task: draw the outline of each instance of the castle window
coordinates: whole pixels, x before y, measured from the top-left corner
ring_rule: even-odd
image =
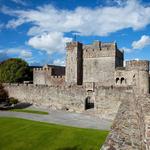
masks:
[[[119,84],[119,78],[116,78],[116,84]]]
[[[88,96],[85,100],[85,110],[89,109],[94,108],[94,103],[90,96]]]
[[[135,73],[133,76],[133,85],[137,84],[136,83]]]
[[[121,84],[125,84],[125,80],[122,76],[121,80]]]

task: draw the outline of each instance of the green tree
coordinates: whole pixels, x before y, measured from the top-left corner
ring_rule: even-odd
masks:
[[[0,82],[3,83],[9,83],[22,82],[26,80],[30,80],[32,78],[31,73],[31,71],[28,65],[24,60],[17,58],[12,58],[10,59],[9,59],[5,61],[1,62],[0,67]]]
[[[8,98],[8,94],[6,90],[4,88],[2,84],[0,84],[0,103],[6,101]]]

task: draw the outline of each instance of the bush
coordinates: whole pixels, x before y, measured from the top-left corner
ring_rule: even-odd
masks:
[[[17,104],[18,103],[18,99],[16,99],[12,97],[10,98],[9,99],[9,103],[12,104]]]

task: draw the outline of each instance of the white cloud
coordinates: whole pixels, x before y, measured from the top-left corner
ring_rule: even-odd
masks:
[[[150,36],[145,35],[141,36],[141,38],[139,40],[135,41],[133,41],[131,45],[133,47],[129,48],[125,47],[121,48],[126,52],[129,53],[142,49],[147,46],[150,45]]]
[[[61,66],[65,66],[65,60],[63,59],[57,59],[53,61],[53,64],[56,65]]]
[[[28,4],[23,0],[10,0],[13,2],[19,4],[24,5],[24,6]]]
[[[35,9],[23,10],[11,10],[6,7],[2,7],[1,11],[8,15],[12,15],[14,18],[7,23],[7,28],[16,28],[21,25],[25,23],[31,23],[31,26],[27,34],[31,37],[27,43],[31,46],[38,49],[44,50],[50,54],[57,51],[59,52],[63,52],[65,47],[65,42],[70,41],[71,38],[64,37],[64,33],[67,33],[73,31],[78,33],[84,36],[96,35],[101,36],[106,36],[112,33],[122,29],[131,28],[134,30],[138,30],[143,28],[150,24],[150,6],[145,6],[141,4],[138,0],[112,0],[118,5],[116,6],[114,5],[110,6],[91,8],[82,7],[78,7],[74,10],[68,10],[55,8],[54,6],[50,5],[46,5],[39,7]],[[127,49],[124,50],[132,53],[133,49]],[[133,44],[133,48],[135,48],[135,44]]]
[[[24,11],[25,10],[13,10],[12,12],[13,16],[15,14],[18,19],[12,21],[12,20],[9,21],[7,26],[10,27],[14,27],[12,28],[19,26],[24,23],[29,22],[31,22],[33,25],[30,29],[28,33],[30,35],[40,34],[44,32],[63,32],[61,33],[73,31],[80,32],[81,35],[95,35],[104,36],[116,31],[127,28],[131,28],[135,30],[141,29],[150,23],[150,7],[146,7],[141,4],[136,0],[128,0],[125,5],[117,7],[115,6],[100,7],[94,8],[93,9],[84,7],[79,7],[74,10],[62,10],[57,9],[51,5],[46,5],[42,7],[38,7],[37,9]],[[118,3],[121,1],[117,1]],[[8,9],[7,12],[8,14]]]
[[[68,42],[69,42],[73,39],[65,37],[64,37],[62,33],[58,32],[53,32],[49,33],[45,33],[40,36],[35,36],[31,38],[28,42],[28,46],[29,45],[37,49],[40,49],[45,51],[50,54],[56,51],[63,52],[64,52],[65,48],[65,43]]]
[[[141,49],[149,45],[150,45],[150,36],[144,35],[140,38],[141,39],[137,41],[133,41],[132,45],[133,49]]]
[[[16,28],[18,26],[22,25],[24,23],[24,19],[20,18],[16,20],[14,19],[10,20],[8,24],[6,24],[6,28]]]
[[[32,57],[32,53],[29,51],[22,50],[20,53],[20,56],[24,58],[31,58]]]
[[[106,4],[111,5],[117,4],[118,6],[122,6],[126,4],[127,2],[127,0],[106,0]]]
[[[122,50],[125,50],[123,51],[129,53],[133,51],[133,50],[129,48],[123,47]]]
[[[31,51],[20,48],[10,48],[6,50],[5,49],[5,53],[8,55],[17,55],[18,57],[25,58],[31,58],[32,56],[32,52]]]

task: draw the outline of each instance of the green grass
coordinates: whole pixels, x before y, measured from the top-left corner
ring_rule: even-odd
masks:
[[[14,118],[0,117],[0,150],[99,150],[101,145],[103,144],[108,133],[108,131],[103,131],[91,129],[84,129],[59,125],[40,122],[16,118]]]
[[[49,112],[41,111],[34,110],[26,109],[12,109],[9,111],[19,112],[32,113],[36,114],[40,114],[47,115],[48,113]]]

